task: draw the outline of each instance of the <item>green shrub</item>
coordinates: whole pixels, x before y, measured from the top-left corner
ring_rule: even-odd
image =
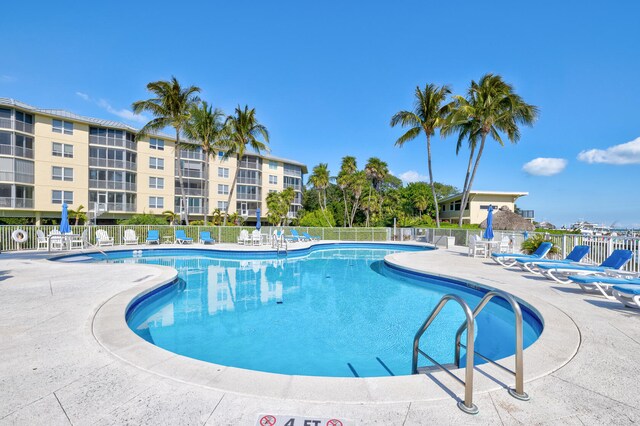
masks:
[[[544,242],[548,242],[552,243],[551,239],[545,239],[544,235],[540,234],[535,234],[535,235],[527,239],[521,244],[521,248],[523,252],[527,254],[531,254],[537,250],[540,245]],[[551,254],[558,254],[560,250],[556,245],[553,245],[550,251]]]
[[[118,221],[119,224],[124,225],[167,225],[167,222],[165,218],[146,213],[137,214],[128,219],[124,220]]]
[[[336,226],[336,221],[331,211],[327,209],[324,214],[320,209],[313,211],[305,213],[302,219],[301,217],[298,225],[308,227],[328,227],[327,220],[328,220],[331,226]]]

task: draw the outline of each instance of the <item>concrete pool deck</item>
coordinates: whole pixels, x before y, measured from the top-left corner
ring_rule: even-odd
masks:
[[[604,423],[625,424],[640,420],[637,377],[640,370],[640,313],[598,296],[581,293],[577,288],[557,284],[501,268],[489,260],[467,258],[463,248],[391,255],[393,262],[412,269],[466,279],[513,293],[543,313],[547,327],[540,340],[525,351],[525,388],[532,400],[522,403],[509,396],[501,383],[512,385],[513,379],[482,365],[476,368],[474,401],[481,411],[476,417],[458,411],[453,394],[461,395],[462,388],[440,372],[427,376],[357,379],[314,378],[273,375],[223,367],[212,375],[212,365],[174,355],[138,339],[133,333],[109,331],[109,327],[96,329],[96,323],[117,324],[124,321],[118,310],[140,292],[172,278],[175,273],[171,268],[146,265],[73,264],[33,258],[33,253],[0,254],[0,424],[171,424],[254,425],[259,413],[344,418],[356,424],[408,425],[421,424],[600,424]],[[246,247],[219,244],[214,249]],[[104,342],[120,345],[121,353]]]

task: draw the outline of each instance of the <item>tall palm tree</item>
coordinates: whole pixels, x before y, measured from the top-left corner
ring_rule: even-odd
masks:
[[[419,212],[419,216],[421,220],[422,217],[422,213],[428,206],[429,201],[427,197],[424,193],[419,193],[414,196],[413,200],[413,205]]]
[[[79,225],[80,220],[81,221],[86,222],[87,218],[87,214],[83,211],[84,207],[81,203],[76,210],[70,209],[68,211],[68,217],[73,217],[75,220],[74,224],[75,226]]]
[[[358,171],[353,174],[349,185],[351,190],[352,190],[354,199],[350,219],[350,227],[353,227],[353,223],[355,218],[356,213],[359,207],[360,199],[364,190],[366,186],[370,184],[364,171]]]
[[[221,110],[216,108],[215,110],[204,101],[193,106],[190,111],[190,117],[184,128],[185,135],[193,141],[197,141],[196,145],[190,141],[181,145],[189,150],[195,147],[201,147],[204,157],[204,175],[205,179],[204,184],[204,225],[207,225],[209,206],[209,164],[210,160],[222,146],[224,134],[223,129],[223,120],[224,114]]]
[[[388,173],[388,168],[387,163],[376,157],[370,157],[364,169],[368,179],[371,181],[371,185],[369,189],[368,202],[369,207],[370,207],[369,211],[371,211],[372,203],[371,198],[372,190],[379,194],[381,185]],[[369,218],[367,215],[367,225],[368,227]],[[379,201],[382,202],[381,198]]]
[[[189,112],[199,99],[196,93],[200,92],[200,87],[194,86],[182,87],[173,75],[170,81],[157,81],[147,84],[147,90],[156,96],[147,100],[137,101],[132,104],[133,111],[137,114],[148,111],[155,117],[143,126],[135,137],[137,141],[151,133],[155,133],[167,127],[173,127],[176,133],[175,162],[177,166],[179,183],[181,188],[181,210],[186,213],[186,223],[189,224],[188,211],[188,205],[184,187],[182,169],[180,161],[180,136],[189,118]]]
[[[179,214],[175,213],[174,212],[170,210],[167,210],[162,212],[162,213],[165,217],[170,225],[174,225],[177,221],[179,218]]]
[[[336,183],[342,191],[344,200],[344,218],[343,227],[347,227],[349,223],[349,212],[347,197],[347,189],[349,188],[352,176],[357,171],[357,167],[356,158],[352,156],[346,156],[342,158],[341,168],[339,173],[336,179]]]
[[[459,219],[459,226],[461,226],[464,212],[485,145],[488,134],[503,147],[504,143],[500,134],[504,132],[511,143],[517,143],[520,138],[520,132],[519,125],[532,126],[537,119],[539,111],[537,107],[527,103],[518,95],[514,91],[513,87],[504,81],[501,76],[487,73],[478,82],[472,81],[466,97],[454,96],[454,105],[443,131],[444,135],[458,132],[458,150],[463,139],[468,139],[472,153],[467,171],[468,179],[464,188]],[[479,146],[474,160],[472,161],[476,145],[479,141]],[[470,173],[471,162],[474,167]]]
[[[237,161],[237,165],[229,195],[226,207],[224,221],[223,225],[226,226],[230,204],[235,189],[239,171],[240,161],[244,157],[247,147],[258,153],[262,151],[268,151],[269,134],[265,126],[258,122],[254,108],[250,109],[245,105],[244,110],[237,106],[233,115],[226,118],[224,128],[225,135],[224,146],[225,151],[223,158],[235,157]],[[261,142],[257,137],[261,137],[266,142]]]
[[[448,115],[451,108],[451,103],[444,103],[451,91],[448,85],[440,86],[428,83],[422,91],[418,85],[415,91],[414,111],[400,111],[393,116],[390,124],[393,127],[399,124],[403,127],[410,127],[410,129],[395,142],[395,145],[401,147],[408,141],[415,139],[421,133],[425,134],[427,142],[427,153],[429,178],[435,204],[436,220],[437,227],[440,227],[439,211],[433,177],[431,149],[431,138],[437,129],[441,129]]]
[[[327,163],[321,163],[314,167],[308,181],[318,193],[318,200],[323,216],[330,227],[332,227],[326,215],[326,204],[327,200],[326,191],[330,184],[330,175]]]

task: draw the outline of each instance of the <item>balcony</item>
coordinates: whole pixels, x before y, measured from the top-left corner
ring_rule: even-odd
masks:
[[[187,169],[182,169],[182,174],[183,178],[188,178],[203,179],[203,173],[201,170]],[[177,174],[176,177],[178,177]]]
[[[262,164],[258,161],[254,161],[242,160],[238,163],[238,167],[240,168],[256,170],[261,170]]]
[[[0,197],[0,208],[33,208],[34,204],[34,199],[20,198],[4,197]]]
[[[205,209],[201,206],[190,206],[189,208],[188,206],[189,213],[190,215],[195,214],[203,214],[204,210]],[[179,205],[175,205],[174,207],[174,211],[177,212],[181,211],[180,210],[180,206]]]
[[[122,160],[108,159],[102,158],[90,157],[89,161],[89,165],[93,167],[112,168],[126,169],[127,170],[136,171],[137,167],[135,163],[128,161]]]
[[[204,196],[204,190],[201,188],[185,188],[184,191],[185,195],[196,196],[200,196],[200,197]],[[175,186],[175,195],[180,196],[182,195],[182,192],[179,186]]]
[[[301,185],[299,184],[289,184],[285,183],[283,186],[285,187],[283,188],[292,188],[296,191],[301,191]]]
[[[33,134],[34,132],[34,125],[30,123],[26,123],[22,121],[11,119],[13,118],[0,118],[0,128],[17,130],[18,131]]]
[[[255,178],[241,177],[239,176],[237,180],[238,185],[239,184],[245,184],[261,186],[261,178]]]
[[[135,151],[136,149],[136,144],[128,140],[124,139],[109,138],[100,136],[93,135],[89,135],[89,143],[94,145],[98,145],[115,147],[119,147]]]
[[[255,194],[241,193],[237,193],[236,195],[236,199],[239,200],[254,200],[261,201],[262,197],[261,198],[261,194]]]
[[[6,155],[17,156],[25,158],[33,159],[34,157],[33,149],[27,148],[11,145],[0,145],[0,155]]]
[[[284,170],[284,175],[290,176],[301,177],[302,175],[301,171],[298,169],[290,169],[285,167]]]
[[[531,219],[532,221],[535,217],[534,210],[518,210],[518,212],[517,213],[522,217],[526,219]]]
[[[31,174],[12,172],[4,172],[0,171],[0,181],[16,182],[32,184],[34,183],[34,176],[35,175]]]
[[[100,203],[101,210],[103,206],[106,206],[106,212],[136,212],[136,203],[121,203],[113,202],[111,203]],[[89,202],[89,210],[94,211],[97,203],[93,202]]]
[[[180,159],[191,159],[195,160],[204,161],[204,154],[202,151],[194,150],[181,150],[180,153]]]
[[[121,182],[109,181],[97,180],[89,179],[89,187],[92,189],[110,189],[114,190],[137,191],[137,183]]]

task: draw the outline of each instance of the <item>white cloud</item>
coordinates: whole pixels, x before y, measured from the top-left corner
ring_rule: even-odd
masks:
[[[422,181],[426,181],[427,177],[423,175],[421,175],[416,171],[410,170],[400,174],[398,177],[403,181],[409,183],[417,182]]]
[[[585,150],[579,153],[577,158],[581,161],[591,164],[596,163],[619,165],[636,164],[640,164],[640,136],[634,140],[623,144],[615,145],[604,150],[598,149]]]
[[[5,74],[1,74],[3,75],[0,75],[0,82],[7,83],[13,82],[17,79],[13,76]]]
[[[104,109],[109,113],[117,116],[122,119],[127,121],[131,121],[143,124],[149,121],[148,117],[142,115],[136,114],[130,110],[126,109],[118,109],[114,108],[111,104],[104,99],[96,100],[92,99],[88,94],[78,91],[74,93],[81,98],[86,101],[95,103],[95,104]]]
[[[560,158],[545,158],[541,157],[532,160],[523,165],[522,169],[528,174],[538,176],[553,176],[563,171],[568,163],[566,159]]]

